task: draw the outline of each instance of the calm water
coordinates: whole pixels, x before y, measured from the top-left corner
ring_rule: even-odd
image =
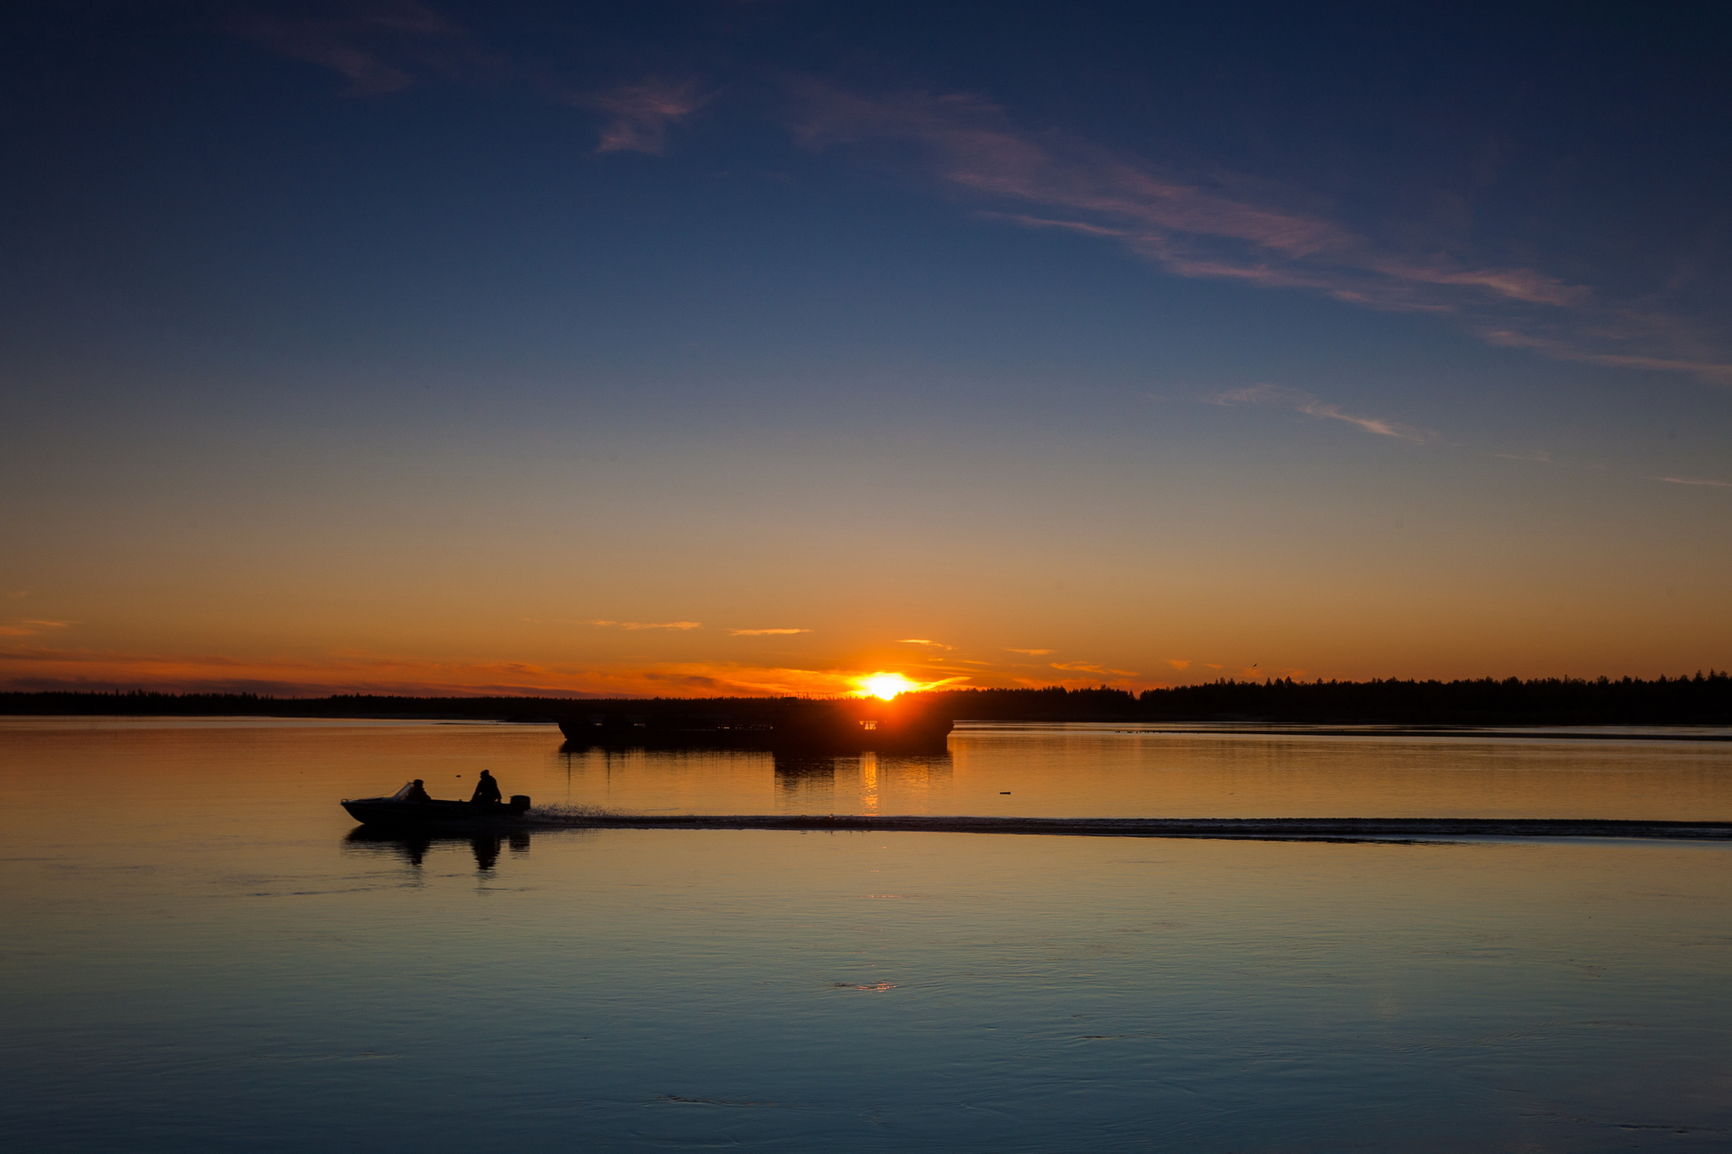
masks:
[[[465,796],[481,767],[542,803],[658,812],[1020,814],[1062,816],[1573,816],[1732,819],[1732,746],[1713,743],[1153,734],[1101,726],[959,731],[946,757],[777,761],[766,754],[563,754],[552,730],[482,724],[1,720],[0,959],[0,1134],[25,1151],[408,1149],[423,1151],[745,1149],[775,1151],[1726,1151],[1732,1142],[1732,846],[1629,842],[1344,844],[735,831],[554,831],[502,842],[356,840],[336,798],[386,793],[416,775],[438,796]]]

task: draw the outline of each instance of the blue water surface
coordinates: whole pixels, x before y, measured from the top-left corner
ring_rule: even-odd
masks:
[[[1266,739],[1034,731],[958,732],[944,757],[777,766],[767,755],[564,754],[546,731],[506,726],[30,721],[0,725],[6,755],[0,984],[1,1133],[27,1151],[351,1150],[1178,1151],[1714,1151],[1732,1147],[1732,859],[1727,846],[1596,841],[1412,844],[1132,840],[922,833],[629,830],[537,832],[515,840],[357,838],[336,797],[390,791],[414,768],[437,794],[458,795],[482,766],[547,803],[716,812],[998,812],[1169,815],[1466,811],[1534,817],[1548,786],[1569,816],[1623,816],[1639,794],[1647,817],[1725,817],[1726,753],[1678,744],[1475,743],[1470,749],[1321,737],[1271,757]]]

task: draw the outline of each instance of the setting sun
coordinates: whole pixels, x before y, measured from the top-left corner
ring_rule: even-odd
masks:
[[[861,696],[874,696],[887,701],[902,693],[918,689],[919,685],[898,673],[875,673],[856,679],[857,693]]]

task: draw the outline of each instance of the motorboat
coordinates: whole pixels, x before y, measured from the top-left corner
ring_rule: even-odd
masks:
[[[432,799],[416,783],[409,783],[391,796],[341,800],[340,805],[362,825],[378,827],[467,829],[509,827],[525,823],[532,799],[525,795],[513,795],[508,802],[479,802]]]

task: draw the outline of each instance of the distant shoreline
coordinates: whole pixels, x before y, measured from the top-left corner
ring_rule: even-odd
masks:
[[[1280,677],[1258,682],[1229,680],[1133,692],[1113,688],[961,689],[906,695],[925,713],[958,721],[1213,726],[1242,735],[1248,726],[1306,726],[1313,735],[1360,736],[1364,726],[1394,727],[1406,736],[1538,737],[1545,726],[1732,727],[1732,674],[1712,670],[1674,678],[1571,678],[1432,681],[1302,682]],[[419,697],[379,694],[292,697],[249,692],[173,693],[146,691],[41,690],[0,692],[0,715],[259,716],[407,720],[472,720],[548,724],[588,714],[667,720],[734,710],[743,714],[789,698],[608,698],[551,696]],[[1726,740],[1710,734],[1677,734],[1683,740]],[[1570,734],[1612,740],[1640,735]]]
[[[1429,738],[1472,740],[1648,742],[1671,741],[1711,743],[1732,741],[1732,726],[1726,732],[1706,733],[1687,731],[1713,727],[1695,723],[1642,723],[1638,732],[1593,732],[1591,726],[1568,727],[1552,723],[1507,723],[1497,728],[1467,725],[1410,726],[1375,722],[1333,726],[1263,720],[1224,722],[1202,719],[1193,722],[1177,719],[1165,722],[1140,723],[1137,728],[1106,728],[1094,732],[1167,737],[1251,737],[1284,738],[1335,737],[1359,740]],[[30,712],[0,709],[0,717],[187,720],[224,719],[258,719],[348,722],[460,723],[555,726],[553,719],[394,713],[342,714],[254,711],[231,713],[140,712]],[[962,718],[953,732],[990,732],[990,726],[1094,725],[1105,726],[1126,724],[1088,719],[1055,721],[1045,719],[1015,720]],[[706,748],[700,738],[687,744],[686,748]]]

